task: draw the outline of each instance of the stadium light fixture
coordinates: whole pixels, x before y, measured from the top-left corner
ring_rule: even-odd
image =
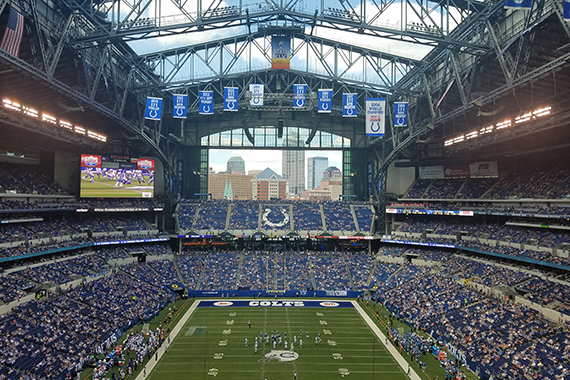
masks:
[[[535,110],[527,112],[514,118],[514,122],[510,119],[504,120],[496,124],[481,128],[479,131],[473,131],[465,135],[462,135],[446,140],[443,145],[446,147],[468,140],[474,139],[490,133],[516,125],[522,124],[551,114],[551,106],[547,106]]]
[[[55,117],[45,113],[42,113],[41,121],[54,125],[59,126],[72,132],[88,136],[90,138],[103,142],[107,142],[107,137],[96,132],[91,131],[79,126],[75,126],[71,123],[63,120],[59,120]],[[39,112],[36,110],[20,104],[4,97],[1,104],[7,109],[24,114],[25,115],[32,118],[39,118]]]

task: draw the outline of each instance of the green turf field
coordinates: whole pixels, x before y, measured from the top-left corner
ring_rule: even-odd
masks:
[[[374,335],[354,308],[294,307],[209,307],[197,308],[169,346],[168,351],[146,378],[154,380],[207,379],[258,379],[278,380],[293,379],[293,373],[297,371],[297,379],[310,380],[351,378],[360,380],[373,379],[407,380],[408,377]],[[278,330],[282,337],[286,331],[289,345],[294,334],[298,336],[302,328],[303,348],[297,343],[294,355],[289,351],[270,354],[274,344],[259,343],[257,355],[254,351],[254,341],[260,331],[269,333]],[[322,341],[315,346],[315,337],[319,332]],[[285,351],[284,345],[277,345],[276,350]],[[243,343],[248,337],[248,347]],[[307,330],[310,335],[308,341],[306,337]]]
[[[95,178],[93,183],[86,179],[81,179],[81,189],[80,193],[81,197],[128,197],[132,198],[134,197],[141,198],[143,192],[150,192],[149,198],[154,197],[154,189],[153,185],[139,185],[137,180],[133,180],[133,184],[124,186],[122,189],[114,186],[116,182],[115,180],[108,180]],[[144,179],[148,181],[148,177]]]

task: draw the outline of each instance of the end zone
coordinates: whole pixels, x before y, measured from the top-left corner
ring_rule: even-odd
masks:
[[[229,301],[201,300],[198,307],[221,307],[219,308],[228,307],[292,307],[296,308],[303,307],[332,308],[354,308],[353,303],[349,301],[336,301],[302,300],[241,300]]]

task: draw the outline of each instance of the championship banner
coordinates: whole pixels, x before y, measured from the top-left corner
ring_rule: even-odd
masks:
[[[504,8],[519,9],[530,10],[532,7],[532,0],[504,0]]]
[[[224,87],[224,106],[223,110],[226,111],[231,111],[235,112],[238,111],[238,99],[239,93],[238,88],[234,87]]]
[[[366,136],[384,136],[385,130],[385,105],[386,101],[385,98],[366,98],[365,106],[366,116],[365,120],[366,124],[365,128]]]
[[[186,118],[187,116],[187,95],[173,95],[173,118]]]
[[[357,94],[355,93],[343,93],[343,117],[357,117]]]
[[[400,127],[407,126],[408,122],[408,103],[406,102],[394,102],[394,126],[396,127]]]
[[[213,96],[213,91],[199,91],[199,114],[204,115],[213,115],[214,111]]]
[[[570,21],[570,0],[564,0],[563,3],[563,19],[566,21]]]
[[[271,41],[272,49],[272,69],[290,69],[290,55],[291,57],[290,37],[282,36],[272,36],[272,43]]]
[[[154,120],[160,120],[161,118],[162,103],[163,99],[162,98],[148,97],[147,96],[147,100],[145,112],[145,119]]]
[[[319,89],[318,92],[318,113],[330,113],[332,108],[332,89]]]
[[[252,106],[263,106],[263,102],[264,86],[263,84],[249,84],[249,89],[251,93],[251,97],[250,104]]]
[[[307,90],[308,86],[305,84],[294,84],[293,87],[293,108],[304,108],[306,105],[306,98]]]

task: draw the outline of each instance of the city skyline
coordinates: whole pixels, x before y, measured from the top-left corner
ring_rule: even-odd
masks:
[[[282,175],[282,154],[283,150],[278,149],[272,150],[261,150],[247,149],[241,150],[233,149],[210,149],[209,160],[209,167],[216,173],[227,171],[227,162],[231,157],[240,156],[245,162],[245,175],[251,170],[263,170],[269,168],[279,175]],[[342,171],[342,151],[338,151],[328,150],[324,151],[320,150],[305,150],[305,156],[304,165],[306,169],[308,159],[312,157],[328,157],[329,166],[335,166]],[[305,185],[307,182],[307,173],[305,173]]]

